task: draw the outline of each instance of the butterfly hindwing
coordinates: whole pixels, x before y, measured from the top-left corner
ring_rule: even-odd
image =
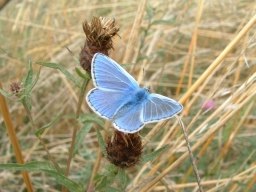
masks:
[[[138,131],[143,128],[144,124],[142,114],[141,105],[135,105],[129,107],[129,110],[126,110],[125,114],[117,117],[115,120],[115,117],[113,123],[115,127],[117,130],[128,133],[134,133]]]
[[[155,122],[173,117],[173,116],[181,111],[182,111],[183,108],[181,104],[180,104],[176,101],[167,97],[157,94],[151,93],[148,97],[146,102],[144,102],[143,109],[143,121],[146,123]]]
[[[138,84],[133,77],[115,62],[115,61],[108,57],[100,53],[96,53],[93,58],[92,63],[92,76],[95,87],[97,87],[101,89],[105,89],[119,91],[124,91],[131,90],[139,88]]]

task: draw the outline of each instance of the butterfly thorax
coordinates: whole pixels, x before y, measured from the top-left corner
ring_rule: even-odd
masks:
[[[146,88],[139,88],[139,89],[135,91],[129,95],[126,96],[125,99],[128,102],[126,102],[119,108],[117,112],[114,116],[113,119],[117,118],[121,116],[122,116],[130,111],[135,109],[136,106],[141,105],[142,105],[144,101],[146,101],[147,98],[149,94],[150,94]]]
[[[135,97],[134,95],[135,101],[135,102],[142,103],[142,101],[146,101],[144,100],[148,97],[149,93],[148,89],[146,88],[140,88],[139,90],[135,92]]]

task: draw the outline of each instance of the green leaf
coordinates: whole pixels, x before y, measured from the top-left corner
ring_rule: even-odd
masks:
[[[37,137],[42,135],[45,130],[50,127],[57,123],[61,118],[61,115],[60,115],[56,117],[52,120],[52,121],[47,124],[36,130],[35,134]]]
[[[52,171],[48,170],[50,171],[45,171],[47,175],[48,174],[55,178],[58,184],[59,182],[59,184],[64,186],[71,191],[78,192],[82,192],[84,191],[82,187],[80,187],[82,186],[73,181],[67,178],[66,176],[55,171]]]
[[[78,80],[68,71],[61,65],[59,64],[48,62],[37,62],[37,64],[47,67],[51,68],[56,69],[63,73],[67,79],[71,80],[77,87],[81,87],[81,86]]]
[[[108,178],[104,175],[97,175],[96,179],[95,177],[96,181],[96,187],[97,191],[101,191],[101,189],[105,189],[107,185],[108,187],[110,183],[109,184]]]
[[[22,95],[21,98],[21,102],[27,111],[31,111],[32,107],[31,98],[30,100],[30,95]]]
[[[92,127],[92,123],[87,123],[78,131],[75,142],[74,151],[73,155],[75,155],[78,151],[80,145],[84,139],[86,135],[90,130]]]
[[[31,61],[29,61],[28,71],[26,76],[24,80],[23,78],[23,85],[24,88],[21,95],[20,100],[23,105],[27,111],[27,112],[31,111],[32,105],[30,96],[32,89],[36,83],[39,77],[39,73],[38,72],[37,77],[34,83],[33,80],[33,70]]]
[[[165,145],[165,146],[149,154],[144,155],[142,158],[141,162],[144,163],[151,161],[152,161],[158,157],[158,156],[169,148],[169,145]]]
[[[38,73],[37,71],[36,76],[33,82],[32,83],[30,92],[32,89],[33,89],[37,82],[39,78],[41,70],[41,68],[40,66]]]
[[[105,166],[106,173],[105,174],[106,176],[110,176],[111,175],[112,176],[116,176],[118,173],[118,168],[113,164],[109,164]]]
[[[100,147],[104,156],[107,157],[106,148],[105,142],[99,130],[97,129],[96,128],[97,134],[97,136],[99,144]]]
[[[46,170],[50,170],[54,169],[52,165],[50,163],[46,162],[38,162],[34,161],[36,162],[30,162],[25,164],[11,163],[4,164],[0,164],[0,170],[4,170],[17,171],[37,171]]]
[[[146,6],[146,16],[148,20],[150,20],[154,17],[155,13],[155,9],[148,3]]]
[[[69,179],[62,174],[57,172],[50,163],[46,162],[31,162],[24,164],[12,163],[4,164],[0,164],[0,170],[20,171],[39,172],[43,172],[51,176],[56,179],[57,183],[64,186],[71,191],[80,192],[84,191],[83,190],[82,187],[73,181]]]
[[[79,121],[84,124],[84,123],[88,122],[92,122],[97,124],[103,128],[104,128],[104,121],[95,114],[81,114],[79,117]]]
[[[0,94],[1,94],[5,97],[7,98],[12,96],[12,94],[7,92],[7,91],[4,90],[0,88]]]
[[[110,191],[110,188],[115,189],[110,186],[116,181],[116,177],[118,173],[118,168],[111,164],[107,164],[104,171],[102,174],[98,174],[95,176],[96,186],[96,191]]]
[[[86,72],[87,73],[84,73],[80,70],[81,69],[76,67],[75,70],[78,75],[79,76],[84,79],[87,80],[91,79],[90,75]]]
[[[126,174],[124,169],[119,169],[118,171],[118,175],[117,176],[120,182],[120,183],[122,190],[122,191],[126,191],[125,190],[128,184],[128,178],[127,174]]]
[[[23,83],[24,85],[24,90],[26,95],[28,95],[30,92],[32,88],[33,84],[32,81],[33,83],[33,70],[31,61],[29,61],[29,67],[28,72],[25,78]]]

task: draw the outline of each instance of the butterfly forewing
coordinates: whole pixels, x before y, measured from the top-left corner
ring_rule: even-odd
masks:
[[[108,119],[112,119],[118,110],[123,104],[125,95],[123,92],[118,91],[102,90],[97,88],[93,88],[88,94],[86,98],[87,102],[93,111],[99,115],[103,117]]]
[[[95,86],[101,89],[106,89],[111,90],[122,91],[133,90],[139,88],[138,84],[131,75],[118,65],[115,61],[104,55],[99,53],[96,53],[92,61],[92,77],[94,81]]]
[[[154,93],[150,94],[146,101],[144,102],[143,109],[143,119],[145,123],[154,122],[161,120],[170,118],[181,111],[182,111],[183,108],[181,104],[180,104],[176,101],[164,96],[157,94],[152,94]]]

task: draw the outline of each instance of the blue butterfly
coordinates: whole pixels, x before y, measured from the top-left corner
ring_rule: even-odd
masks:
[[[176,101],[167,97],[158,94],[150,93],[147,88],[141,88],[134,78],[113,60],[105,55],[97,52],[92,59],[91,72],[92,79],[95,87],[94,89],[90,90],[86,97],[87,103],[92,110],[101,117],[112,121],[115,128],[120,131],[126,133],[135,133],[142,129],[145,124],[155,122],[173,117],[176,114],[182,111],[183,107]]]

